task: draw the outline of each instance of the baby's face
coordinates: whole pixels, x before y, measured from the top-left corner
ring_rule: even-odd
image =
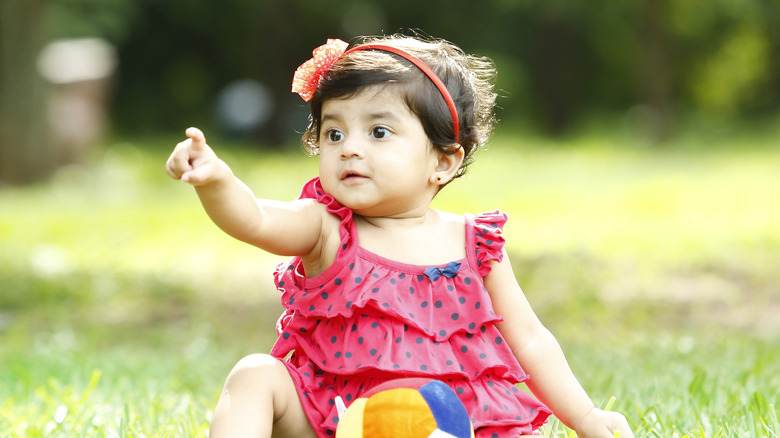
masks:
[[[322,107],[319,144],[320,156],[320,176],[324,189],[343,205],[363,216],[393,216],[421,208],[427,208],[437,188],[432,182],[434,170],[438,161],[438,154],[427,137],[419,118],[408,109],[395,86],[372,86],[347,99],[331,99],[324,102]]]

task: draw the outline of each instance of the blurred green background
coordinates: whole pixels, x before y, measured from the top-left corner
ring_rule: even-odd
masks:
[[[170,132],[193,124],[229,135],[249,138],[266,148],[284,148],[296,144],[295,132],[305,129],[307,110],[298,97],[289,92],[292,71],[329,37],[353,41],[358,36],[415,30],[454,42],[468,52],[492,57],[498,66],[499,113],[503,128],[524,128],[559,137],[591,125],[628,130],[632,139],[654,143],[665,141],[692,126],[721,136],[739,122],[753,129],[766,125],[777,126],[780,109],[780,2],[769,0],[603,0],[598,7],[585,2],[566,0],[426,0],[323,2],[319,0],[4,0],[0,8],[0,119],[1,181],[24,182],[48,176],[54,167],[77,156],[94,135],[106,131],[121,137]],[[108,47],[64,47],[44,49],[53,39],[99,38]],[[229,114],[236,105],[244,105],[244,126]],[[67,113],[75,121],[66,124],[62,113]]]
[[[493,57],[498,69],[500,127],[465,178],[451,185],[436,198],[434,207],[459,212],[506,210],[508,249],[519,280],[538,314],[559,338],[573,368],[596,403],[604,406],[612,395],[640,436],[778,436],[777,401],[780,389],[780,5],[776,0],[605,0],[597,5],[566,0],[407,1],[89,0],[0,0],[0,436],[203,436],[227,371],[242,355],[269,350],[280,305],[270,274],[280,259],[229,239],[210,223],[191,188],[166,177],[163,162],[189,125],[202,126],[216,151],[259,196],[292,200],[317,169],[317,160],[301,153],[299,135],[307,124],[307,107],[289,91],[292,73],[324,40],[414,30],[455,42],[467,52]],[[545,428],[546,436],[569,436],[555,421]]]

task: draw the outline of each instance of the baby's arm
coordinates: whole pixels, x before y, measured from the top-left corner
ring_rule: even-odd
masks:
[[[310,200],[301,200],[290,202],[285,202],[257,199],[248,187],[234,176],[230,168],[220,159],[206,143],[205,137],[201,131],[196,128],[189,128],[186,132],[188,139],[178,144],[168,160],[166,166],[167,173],[174,179],[179,179],[194,186],[204,208],[211,219],[226,233],[238,239],[279,255],[308,255],[318,244],[321,237],[323,209]]]
[[[509,259],[506,254],[501,263],[492,262],[492,270],[485,278],[485,285],[491,296],[496,313],[504,317],[504,321],[497,325],[521,365],[530,378],[526,383],[533,393],[552,410],[556,417],[569,427],[575,430],[581,438],[596,437],[613,438],[613,432],[620,431],[622,438],[634,437],[624,417],[617,413],[603,411],[595,408],[592,402],[570,369],[558,342],[550,332],[541,324],[516,281]]]

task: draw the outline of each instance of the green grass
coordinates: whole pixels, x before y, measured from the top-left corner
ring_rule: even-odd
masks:
[[[505,235],[518,278],[540,317],[558,337],[573,369],[596,403],[605,406],[614,395],[613,409],[625,413],[639,437],[776,437],[780,432],[776,403],[780,390],[780,288],[780,151],[772,135],[730,138],[681,140],[661,148],[636,147],[617,137],[578,137],[559,144],[531,137],[498,137],[463,179],[450,185],[435,201],[436,207],[459,212],[501,209],[510,214]],[[228,239],[208,221],[191,189],[166,177],[162,165],[176,139],[117,143],[97,153],[86,165],[62,169],[49,185],[0,190],[0,437],[141,436],[197,436],[206,434],[211,411],[230,367],[243,355],[268,350],[273,341],[273,325],[280,309],[269,273],[280,259]],[[316,173],[316,161],[297,153],[268,153],[230,146],[219,153],[259,195],[282,199],[296,198],[302,184]],[[549,437],[568,437],[570,432],[554,420],[544,430]]]

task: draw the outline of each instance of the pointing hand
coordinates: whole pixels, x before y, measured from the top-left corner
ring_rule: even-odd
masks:
[[[207,144],[204,134],[197,128],[191,127],[186,130],[187,140],[180,142],[176,147],[166,163],[166,170],[169,176],[175,179],[179,179],[194,186],[202,186],[218,180],[228,175],[230,172]]]

